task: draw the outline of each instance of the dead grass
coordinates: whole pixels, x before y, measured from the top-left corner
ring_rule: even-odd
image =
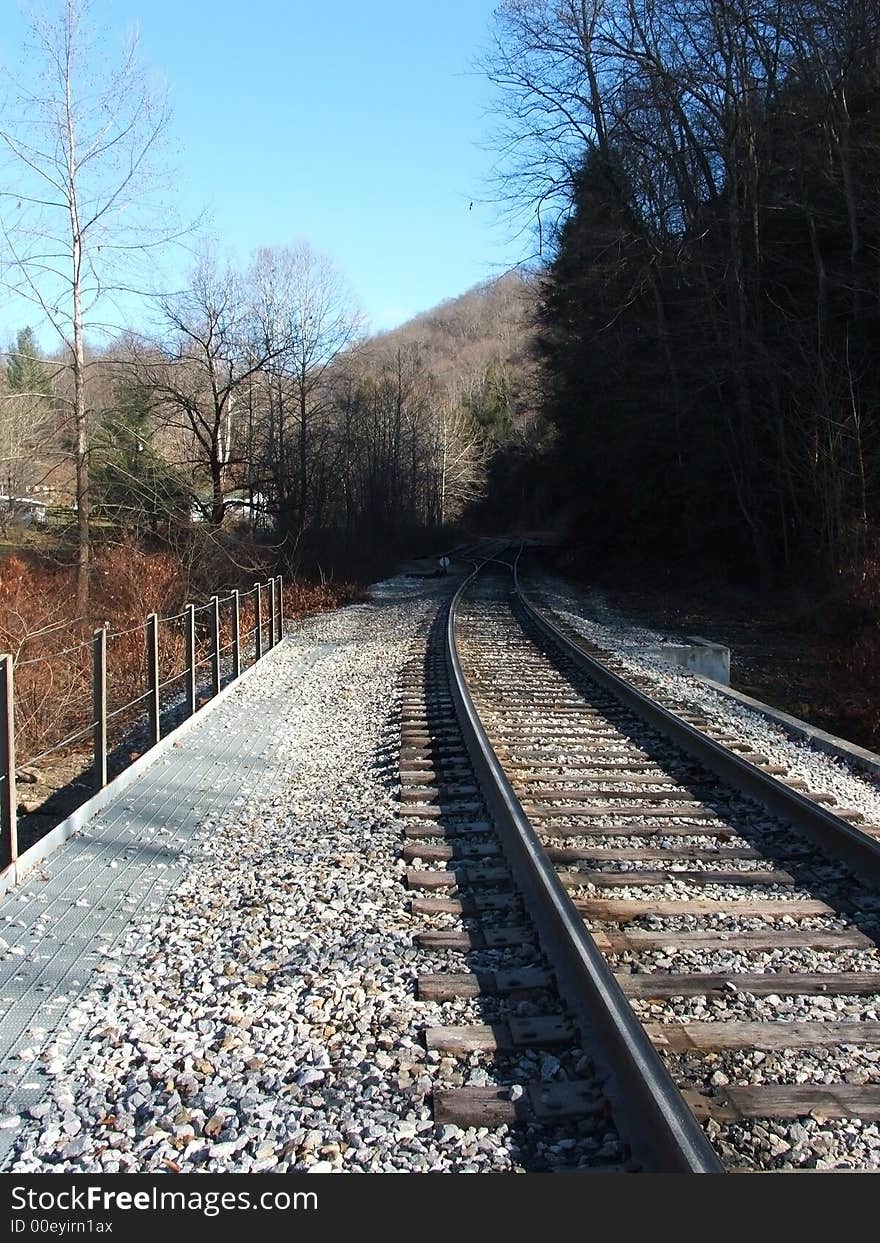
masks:
[[[349,582],[328,582],[317,584],[301,580],[294,580],[289,583],[285,583],[284,594],[285,617],[292,618],[341,607],[353,603],[364,602],[368,597],[362,586]]]

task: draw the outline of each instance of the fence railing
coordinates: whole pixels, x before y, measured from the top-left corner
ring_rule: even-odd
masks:
[[[155,746],[163,735],[163,712],[175,714],[166,734],[198,710],[200,685],[208,690],[210,699],[275,646],[282,636],[284,616],[283,585],[281,577],[273,577],[244,592],[234,590],[201,606],[187,605],[181,613],[165,618],[152,612],[141,625],[121,631],[112,631],[106,624],[94,631],[92,639],[60,652],[17,662],[12,655],[0,653],[0,872],[18,859],[18,811],[16,769],[16,724],[15,669],[67,657],[88,658],[84,649],[91,647],[91,718],[85,725],[26,760],[30,766],[91,737],[93,794],[108,785],[110,729],[121,729],[120,745],[139,726],[146,729],[146,748]],[[111,649],[118,646],[125,676],[119,680],[130,686],[133,662],[143,665],[136,676],[144,691],[117,704],[112,700]],[[138,661],[132,659],[139,648]]]

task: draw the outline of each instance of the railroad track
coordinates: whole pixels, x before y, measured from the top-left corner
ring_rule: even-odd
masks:
[[[404,690],[401,783],[412,907],[433,924],[418,939],[440,968],[422,974],[419,995],[448,1007],[449,1021],[426,1031],[428,1050],[487,1078],[435,1091],[435,1120],[467,1126],[518,1125],[539,1157],[536,1168],[556,1168],[546,1153],[571,1153],[559,1166],[658,1169],[697,1171],[880,1164],[880,910],[874,885],[880,872],[879,830],[825,796],[811,794],[786,771],[693,713],[672,713],[575,638],[549,611],[532,605],[517,588],[515,567],[490,560],[460,589],[435,634],[413,656]]]

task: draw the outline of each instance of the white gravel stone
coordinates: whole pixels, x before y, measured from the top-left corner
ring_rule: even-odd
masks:
[[[87,1028],[72,1055],[63,1048],[43,1068],[55,1080],[42,1104],[25,1119],[4,1168],[13,1171],[305,1170],[311,1171],[509,1170],[518,1168],[515,1136],[485,1131],[463,1150],[458,1128],[435,1128],[428,1096],[435,1083],[444,1083],[443,1063],[427,1060],[420,1033],[443,1009],[415,1001],[414,978],[423,965],[412,934],[426,924],[410,915],[399,852],[402,835],[396,794],[399,735],[397,678],[413,640],[449,586],[397,578],[374,587],[373,602],[298,622],[272,657],[249,673],[241,710],[253,713],[253,729],[271,732],[273,760],[250,782],[229,812],[206,817],[173,890],[160,906],[137,913],[111,973],[96,972],[80,1008]],[[206,748],[216,727],[210,720],[185,745]]]

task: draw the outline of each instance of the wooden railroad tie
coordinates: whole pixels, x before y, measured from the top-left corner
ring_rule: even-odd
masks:
[[[465,951],[492,948],[507,948],[533,945],[535,938],[533,930],[527,926],[465,930],[430,930],[419,933],[416,938],[417,942],[422,948],[434,950]]]
[[[533,715],[536,710],[540,710],[546,717],[575,715],[580,718],[587,718],[601,721],[605,719],[604,715],[582,702],[572,701],[563,702],[555,701],[549,702],[538,699],[517,699],[507,693],[502,704],[492,709],[492,715],[498,717],[517,716],[524,710]]]
[[[629,781],[635,776],[661,784],[672,779],[648,761],[619,759],[580,761],[575,759],[551,761],[546,758],[530,762],[522,760],[504,760],[504,766],[507,771],[516,775],[516,780],[524,785],[530,783],[527,778],[534,774],[537,781],[540,774],[551,773],[560,777],[571,774],[581,781],[590,782],[590,774],[615,773],[619,779]],[[598,776],[599,781],[612,779]]]
[[[537,1016],[533,1018],[513,1018],[501,1022],[463,1026],[429,1027],[425,1033],[425,1043],[428,1050],[459,1054],[477,1051],[497,1051],[521,1048],[541,1048],[562,1044],[570,1044],[575,1038],[574,1027],[564,1016]]]
[[[491,832],[491,826],[488,821],[471,820],[451,825],[440,824],[436,821],[431,821],[421,824],[407,824],[404,828],[404,837],[411,840],[455,838],[462,838],[472,835],[487,834]]]
[[[869,1122],[880,1121],[880,1086],[839,1084],[827,1085],[796,1084],[792,1085],[767,1083],[748,1087],[727,1087],[720,1089],[716,1097],[693,1090],[683,1090],[681,1095],[699,1120],[734,1121],[751,1118],[793,1119],[803,1117],[811,1117],[820,1121],[839,1118],[855,1118]]]
[[[722,949],[771,950],[783,948],[807,948],[817,950],[830,950],[871,948],[875,943],[864,934],[856,930],[839,931],[835,930],[774,928],[758,931],[724,932],[710,930],[657,932],[633,929],[626,932],[611,932],[592,930],[590,934],[600,950],[609,953],[641,952],[655,950],[674,952],[678,949]]]
[[[711,871],[707,870],[605,871],[597,869],[558,870],[559,881],[567,888],[576,888],[586,885],[599,887],[652,887],[666,885],[677,881],[696,886],[720,885],[765,886],[788,886],[796,884],[792,874],[779,870],[744,870],[728,869]]]
[[[574,837],[593,837],[647,839],[660,835],[665,837],[704,838],[721,841],[728,841],[738,835],[734,831],[724,825],[702,824],[658,824],[648,823],[629,825],[601,825],[588,823],[572,824],[562,823],[554,817],[548,817],[547,822],[540,830],[541,835],[557,838]]]
[[[715,821],[718,814],[689,799],[673,807],[664,807],[656,803],[644,804],[625,804],[621,803],[589,804],[560,803],[556,805],[546,799],[543,803],[523,802],[523,811],[536,823],[563,817],[588,821],[600,818],[629,819],[651,819],[660,818]],[[596,794],[604,798],[609,797],[609,792],[600,791]],[[621,792],[628,797],[632,800],[633,792]]]
[[[502,883],[511,879],[507,867],[489,867],[461,865],[454,868],[440,869],[408,869],[406,875],[407,886],[411,889],[450,889],[465,885]]]
[[[496,753],[506,767],[530,769],[544,765],[555,770],[568,767],[578,770],[582,768],[588,769],[594,764],[600,767],[621,766],[627,769],[632,763],[656,770],[656,763],[647,752],[637,748],[620,746],[595,748],[578,747],[570,759],[560,760],[558,747],[547,744],[550,749],[542,750],[525,745],[505,746],[500,744],[495,747]],[[584,754],[591,756],[589,760],[584,760]]]
[[[774,973],[677,973],[658,972],[647,974],[615,973],[615,977],[625,997],[642,1000],[663,999],[680,996],[728,996],[738,992],[761,996],[778,995],[871,995],[880,992],[880,974],[867,972],[805,973],[785,972]],[[553,983],[551,974],[538,968],[527,967],[521,969],[443,974],[425,974],[418,978],[418,997],[422,1000],[444,1001],[459,997],[472,997],[548,988]]]
[[[435,753],[456,753],[465,757],[466,752],[458,730],[446,729],[434,729],[430,730],[408,728],[401,731],[401,755],[408,755],[413,752],[424,754],[429,751]]]
[[[399,764],[399,774],[402,785],[431,785],[439,781],[445,781],[453,783],[469,779],[473,781],[473,769],[468,765],[463,763],[436,761],[429,759],[418,760],[409,759]]]
[[[552,974],[540,968],[528,968],[474,973],[440,974],[423,974],[417,978],[417,995],[419,1000],[444,1001],[462,997],[466,998],[494,994],[513,994],[551,988],[553,984]]]
[[[511,891],[463,898],[455,897],[412,897],[411,902],[411,911],[415,914],[452,914],[467,917],[477,916],[489,912],[501,912],[506,913],[518,910],[520,906],[519,895]]]
[[[511,1088],[470,1086],[454,1089],[438,1089],[433,1092],[434,1120],[437,1125],[452,1124],[462,1127],[486,1127],[491,1128],[535,1122],[549,1123],[582,1117],[600,1116],[606,1112],[606,1104],[593,1083],[569,1081],[558,1083],[540,1083],[523,1085],[519,1096],[513,1100]]]
[[[482,811],[482,802],[471,800],[461,799],[451,796],[439,802],[431,803],[402,803],[397,806],[396,811],[397,816],[403,818],[426,819],[441,819],[447,817],[472,817]]]
[[[423,785],[405,786],[400,789],[400,797],[403,802],[410,803],[447,803],[465,798],[473,798],[479,794],[479,788],[472,782],[452,785],[442,789],[437,786]]]
[[[401,762],[417,760],[434,761],[445,763],[458,762],[463,764],[467,759],[467,753],[463,743],[459,739],[458,743],[444,744],[429,741],[426,745],[401,745]]]
[[[634,797],[655,802],[688,802],[701,803],[701,797],[683,787],[671,777],[634,775],[625,779],[627,785],[653,788],[631,789],[604,789],[606,785],[614,785],[621,779],[614,777],[598,777],[575,786],[555,785],[549,784],[546,779],[518,779],[519,784],[528,788],[531,797],[547,802],[572,801],[582,800],[586,797],[606,798],[631,801]],[[656,785],[665,788],[655,789]]]
[[[772,919],[788,916],[795,918],[807,916],[834,916],[834,910],[822,901],[810,899],[761,899],[749,900],[727,899],[692,899],[672,900],[587,898],[574,900],[575,907],[581,915],[587,918],[624,923],[647,916],[708,915],[733,915],[754,918]]]
[[[654,1044],[660,1049],[676,1052],[709,1053],[724,1050],[752,1050],[805,1049],[849,1045],[880,1046],[880,1021],[853,1021],[799,1022],[704,1022],[659,1024],[647,1022],[645,1029]]]
[[[871,995],[880,992],[880,973],[856,972],[803,973],[782,971],[771,973],[688,973],[680,974],[660,972],[647,974],[618,973],[616,977],[625,995],[630,998],[645,999],[660,999],[678,996],[726,996],[739,992],[760,996],[779,995]]]
[[[751,848],[729,847],[720,846],[713,849],[705,849],[685,847],[679,848],[661,848],[648,846],[634,847],[560,847],[545,844],[545,851],[553,863],[589,861],[599,862],[632,861],[684,863],[711,862],[730,860],[743,861],[760,858],[759,852]]]
[[[475,858],[498,857],[501,849],[494,842],[470,844],[465,841],[455,847],[443,844],[430,844],[423,842],[409,842],[404,845],[402,857],[408,861],[418,858],[428,862],[450,861],[456,858]]]

